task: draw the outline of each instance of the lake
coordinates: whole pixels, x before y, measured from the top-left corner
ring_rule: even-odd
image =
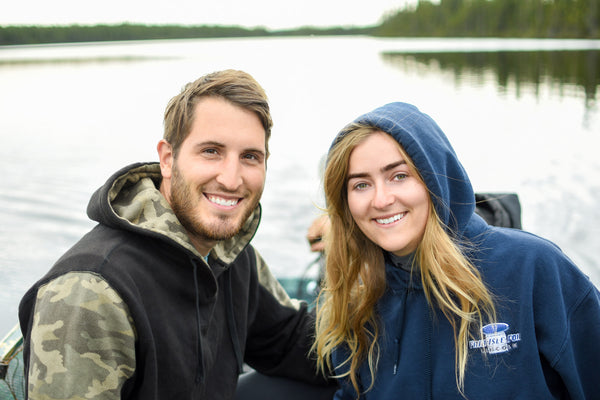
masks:
[[[555,241],[598,286],[600,282],[600,206],[600,158],[596,155],[600,146],[600,41],[578,40],[458,39],[381,39],[365,37],[305,37],[291,38],[181,40],[0,47],[0,154],[3,185],[0,196],[0,336],[17,322],[17,305],[25,290],[47,270],[58,257],[94,225],[84,215],[89,195],[114,172],[130,162],[157,160],[156,145],[162,134],[162,116],[167,102],[185,83],[214,70],[233,68],[249,71],[262,85],[270,98],[274,122],[263,203],[264,217],[254,243],[278,277],[299,276],[315,257],[305,241],[305,231],[323,203],[320,187],[320,163],[337,131],[358,115],[391,101],[409,101],[431,115],[448,135],[471,178],[477,192],[518,192],[522,204],[524,229]]]

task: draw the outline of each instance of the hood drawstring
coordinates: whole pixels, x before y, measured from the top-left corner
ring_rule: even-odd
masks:
[[[193,278],[195,290],[195,297],[196,319],[198,343],[197,352],[198,363],[198,367],[195,380],[198,384],[202,383],[204,376],[204,370],[202,344],[202,335],[200,311],[200,295],[198,281],[198,276],[197,271],[198,267],[196,261],[192,258],[193,272]]]
[[[433,318],[432,311],[431,307],[427,307],[428,311],[429,321],[427,331],[427,335],[425,340],[426,344],[426,356],[427,362],[425,374],[427,378],[428,385],[426,389],[426,399],[431,400],[433,391],[432,369],[433,369],[432,363],[433,363],[432,357],[431,346],[433,331]]]
[[[235,317],[233,303],[233,293],[231,279],[231,272],[229,267],[224,273],[225,277],[225,283],[224,287],[226,292],[225,295],[226,299],[225,299],[227,307],[227,318],[230,334],[231,339],[237,363],[238,370],[238,374],[243,373],[243,356],[238,339],[238,335],[237,328],[235,322]]]
[[[407,300],[409,288],[406,288],[404,291],[401,310],[401,315],[399,319],[398,317],[399,324],[394,342],[396,347],[396,355],[393,368],[393,375],[396,375],[398,369],[400,354],[400,340],[402,335],[402,331],[404,327],[406,311]]]

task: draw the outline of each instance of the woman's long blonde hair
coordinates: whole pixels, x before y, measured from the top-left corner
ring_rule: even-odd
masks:
[[[367,362],[371,375],[371,385],[368,390],[374,385],[378,358],[379,321],[375,312],[375,305],[385,291],[386,283],[383,253],[382,249],[366,237],[357,226],[350,213],[347,200],[347,179],[350,155],[353,149],[378,129],[354,124],[330,151],[324,178],[324,187],[331,227],[327,241],[325,278],[317,306],[316,340],[313,347],[318,356],[319,369],[324,370],[332,368],[331,356],[337,346],[346,346],[349,352],[348,357],[342,364],[347,372],[338,376],[347,376],[360,397],[358,370],[362,362]],[[425,294],[430,305],[440,309],[453,327],[455,347],[455,373],[458,390],[463,393],[469,339],[479,337],[484,321],[490,322],[495,321],[495,309],[493,300],[477,269],[465,255],[465,245],[449,234],[437,214],[433,203],[430,199],[430,212],[423,237],[415,252],[414,261],[418,267]],[[411,169],[419,174],[407,153],[398,145],[403,156]]]

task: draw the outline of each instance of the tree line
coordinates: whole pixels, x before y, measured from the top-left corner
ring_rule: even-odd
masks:
[[[264,28],[248,28],[237,26],[194,26],[172,25],[151,25],[124,23],[116,25],[101,24],[91,26],[85,25],[51,26],[0,26],[0,45],[17,45],[55,43],[108,41],[137,40],[170,39],[215,38],[273,36],[279,36],[334,35],[366,34],[370,32],[372,28],[347,28],[337,27],[320,29],[307,27],[292,30],[270,31]]]
[[[600,38],[600,0],[442,0],[436,2],[421,0],[414,6],[403,10],[389,16],[376,28],[374,34],[381,36],[404,36],[475,37],[567,38],[581,38],[596,39]]]
[[[103,24],[90,26],[80,25],[58,26],[0,26],[0,45],[103,41],[232,37],[328,35],[367,35],[401,37],[525,37],[548,38],[581,38],[600,39],[600,0],[441,0],[437,2],[421,0],[414,6],[405,8],[388,15],[377,26],[319,28],[309,27],[287,30],[269,30],[265,28],[248,28],[236,26],[200,26],[125,24],[111,25]]]

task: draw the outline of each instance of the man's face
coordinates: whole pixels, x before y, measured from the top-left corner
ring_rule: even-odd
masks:
[[[196,247],[203,254],[207,254],[217,241],[230,238],[237,234],[246,220],[257,206],[264,187],[266,172],[266,160],[265,131],[258,117],[252,112],[241,108],[221,98],[207,97],[196,104],[194,121],[189,135],[182,144],[176,159],[168,155],[164,166],[161,154],[161,166],[163,174],[163,183],[161,191],[165,196]],[[170,148],[169,144],[163,143],[166,148]]]

